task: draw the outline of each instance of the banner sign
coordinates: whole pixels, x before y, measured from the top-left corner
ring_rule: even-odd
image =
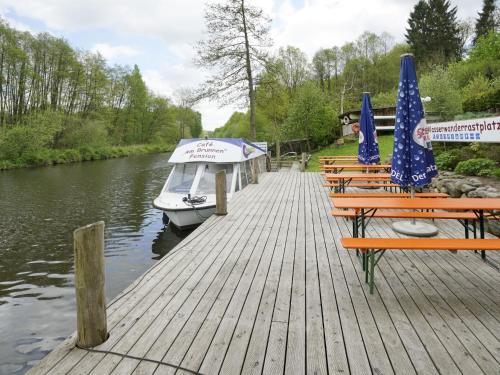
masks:
[[[204,162],[227,163],[241,162],[266,154],[253,145],[241,139],[231,138],[220,138],[216,139],[185,139],[181,140],[172,154],[169,160],[170,163]]]
[[[500,143],[500,117],[492,117],[488,118],[474,119],[467,120],[433,123],[429,124],[430,129],[432,136],[432,141],[441,142],[495,142]]]
[[[252,142],[252,144],[253,144],[261,149],[262,149],[266,154],[268,150],[268,146],[267,142]]]

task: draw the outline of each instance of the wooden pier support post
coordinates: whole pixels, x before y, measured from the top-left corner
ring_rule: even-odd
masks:
[[[256,158],[252,159],[251,160],[251,172],[252,176],[251,183],[254,184],[258,184],[258,162]]]
[[[301,172],[305,172],[306,164],[307,154],[303,152],[302,155],[300,165],[300,170]]]
[[[227,193],[226,174],[225,170],[221,170],[216,173],[216,206],[215,215],[227,215]]]
[[[277,140],[276,145],[276,157],[277,167],[278,171],[279,171],[281,164],[281,157],[280,142],[281,141]]]
[[[75,281],[77,314],[77,346],[84,348],[94,347],[104,342],[108,337],[107,329],[106,312],[105,287],[104,246],[104,222],[102,221],[74,230]]]

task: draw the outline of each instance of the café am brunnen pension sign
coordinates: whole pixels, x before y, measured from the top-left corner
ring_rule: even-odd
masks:
[[[428,124],[431,134],[431,140],[437,142],[479,142],[500,143],[500,116],[494,117],[446,122],[430,123]]]

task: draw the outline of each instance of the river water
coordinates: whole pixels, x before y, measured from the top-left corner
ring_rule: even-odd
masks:
[[[108,301],[115,296],[178,243],[188,234],[163,227],[161,212],[153,208],[151,202],[158,195],[170,170],[167,164],[169,154],[157,154],[33,169],[28,169],[0,172],[0,374],[21,374],[25,372],[76,329],[76,315],[74,289],[72,231],[78,227],[101,220],[106,223],[105,238],[106,296]]]

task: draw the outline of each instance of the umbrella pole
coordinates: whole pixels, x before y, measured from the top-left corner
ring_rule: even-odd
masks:
[[[415,187],[413,186],[411,186],[411,199],[414,199],[415,197]],[[412,220],[412,224],[414,225],[416,224],[416,220],[414,217]],[[415,209],[414,211],[416,211]]]

